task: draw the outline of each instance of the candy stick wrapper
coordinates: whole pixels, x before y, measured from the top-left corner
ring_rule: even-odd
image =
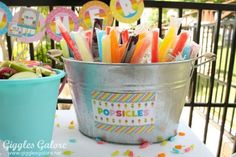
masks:
[[[175,33],[176,33],[177,36],[178,31],[180,28],[181,24],[183,20],[182,18],[176,18],[172,17],[171,19],[170,17],[170,27],[174,27],[176,31]]]
[[[159,35],[159,31],[160,30],[157,29],[153,30],[152,35],[152,46],[151,59],[152,63],[154,63],[158,62],[158,43]]]
[[[191,46],[192,52],[191,50],[190,58],[196,58],[201,48],[200,45],[199,45],[195,42],[192,41]]]
[[[107,63],[111,63],[111,50],[110,52],[111,48],[111,44],[110,37],[111,36],[107,35],[103,37],[102,42],[102,62]]]
[[[79,30],[78,32],[71,32],[71,35],[74,40],[76,43],[80,53],[83,61],[93,62],[93,58],[91,52],[90,52],[88,44],[85,38],[85,36],[83,36],[83,32],[82,34]]]
[[[131,61],[130,62],[130,63],[135,64],[140,63],[142,60],[145,54],[151,43],[151,40],[152,38],[149,34],[147,37],[139,39],[139,40],[135,49],[134,54],[132,57]]]
[[[119,63],[120,58],[119,49],[118,36],[117,38],[116,30],[114,29],[112,29],[109,35],[110,36],[111,44],[111,55],[112,63]]]
[[[189,35],[189,33],[185,31],[182,31],[180,34],[177,42],[174,49],[173,48],[172,56],[176,57],[177,56],[182,53],[183,50],[188,39]]]
[[[182,22],[182,18],[177,18],[171,17],[170,20],[170,26],[177,28],[176,29],[176,35],[172,44],[171,45],[171,49],[174,49],[176,45],[177,41],[177,37],[178,31],[180,28]]]
[[[130,63],[132,57],[134,53],[135,48],[139,38],[138,35],[134,35],[130,37],[128,43],[126,47],[125,52],[122,58],[121,62],[124,63]]]
[[[68,58],[70,57],[70,54],[69,49],[65,40],[63,38],[60,42],[60,43],[62,50],[63,57]]]
[[[93,29],[92,48],[93,57],[96,58],[98,57],[98,46],[97,42],[96,29],[98,29],[102,30],[103,28],[103,18],[97,17],[95,17],[94,20]]]
[[[102,53],[103,55],[102,50],[102,38],[106,35],[105,31],[97,29],[96,30],[97,38],[98,48],[99,56],[99,60],[102,61]]]
[[[57,24],[62,36],[63,36],[63,37],[71,50],[75,59],[78,60],[82,60],[82,59],[78,50],[75,43],[72,39],[70,35],[67,31],[65,27],[59,19],[57,22],[56,20],[56,24]]]
[[[145,32],[148,32],[150,27],[148,26],[150,25],[145,24],[141,24],[139,25],[138,25],[135,27],[134,34],[141,34]]]

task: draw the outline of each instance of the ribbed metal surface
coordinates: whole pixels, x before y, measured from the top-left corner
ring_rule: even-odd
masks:
[[[85,134],[92,137],[106,137],[105,140],[113,142],[124,143],[133,143],[131,144],[139,143],[140,137],[151,142],[159,142],[164,139],[168,139],[170,137],[175,135],[180,115],[185,102],[186,93],[189,88],[190,75],[193,66],[191,61],[156,64],[141,64],[137,65],[127,64],[107,64],[78,62],[78,61],[68,59],[64,59],[66,69],[68,76],[68,80],[72,93],[73,100],[76,110],[80,127],[79,129]],[[133,133],[128,134],[124,133],[109,132],[95,127],[96,123],[94,117],[95,111],[92,102],[92,92],[100,92],[124,94],[131,93],[142,93],[151,92],[155,93],[156,98],[154,102],[155,108],[155,117],[154,128],[151,132],[139,134]],[[143,125],[141,126],[148,127],[148,125]],[[162,137],[162,139],[158,139],[158,137]]]

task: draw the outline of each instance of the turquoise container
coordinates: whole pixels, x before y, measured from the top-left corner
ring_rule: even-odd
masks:
[[[33,79],[15,80],[0,80],[0,140],[4,141],[5,148],[8,148],[9,154],[10,157],[20,157],[25,156],[40,157],[38,156],[45,157],[50,153],[50,149],[46,144],[50,144],[52,136],[57,101],[60,82],[60,79],[64,77],[65,73],[56,69],[57,75],[53,76]]]

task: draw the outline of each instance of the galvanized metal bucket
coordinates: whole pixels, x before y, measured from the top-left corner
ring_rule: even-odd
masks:
[[[99,137],[106,141],[129,144],[137,144],[144,140],[151,142],[160,142],[176,135],[180,115],[185,102],[185,98],[188,91],[191,75],[194,68],[194,60],[183,61],[179,62],[162,63],[152,64],[114,64],[92,63],[82,62],[64,58],[65,67],[68,75],[68,80],[71,90],[73,101],[78,119],[79,126],[79,130],[84,134],[91,137]]]

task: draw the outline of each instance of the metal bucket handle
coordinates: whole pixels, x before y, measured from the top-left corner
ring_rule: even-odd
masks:
[[[192,70],[190,74],[190,79],[192,77],[194,70],[195,69],[202,65],[206,64],[207,63],[215,60],[216,59],[216,55],[212,53],[206,53],[202,55],[198,57],[197,57],[192,61],[194,61],[192,65]],[[195,66],[194,62],[199,59],[201,58],[206,58],[207,60],[203,62],[199,63],[201,64],[196,64]]]
[[[196,68],[207,63],[215,60],[216,59],[216,55],[212,53],[206,53],[194,59],[194,61],[195,61],[201,58],[206,58],[207,60],[203,62],[199,63],[201,64],[193,65],[193,68]]]

